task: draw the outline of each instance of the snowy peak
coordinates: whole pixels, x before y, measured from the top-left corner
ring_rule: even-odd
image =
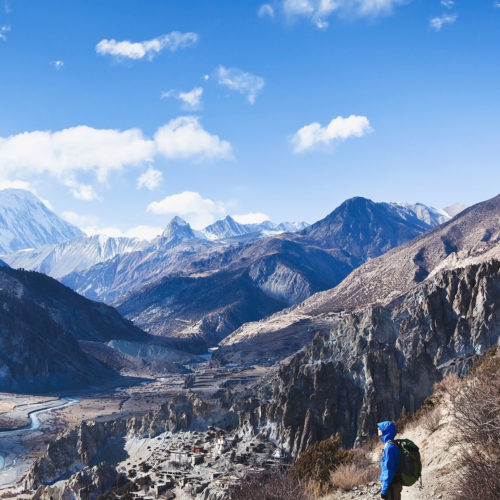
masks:
[[[168,242],[174,241],[178,242],[185,241],[196,238],[195,234],[188,223],[183,219],[177,216],[175,216],[169,223],[163,232],[161,238],[168,240]]]
[[[21,268],[38,271],[58,279],[74,271],[81,271],[96,264],[112,258],[119,254],[123,254],[142,249],[147,243],[136,238],[114,237],[99,234],[91,236],[83,236],[55,245],[46,245],[37,249],[23,250],[2,257],[12,268]]]
[[[246,225],[240,224],[234,220],[229,214],[226,218],[219,220],[205,228],[202,232],[208,239],[213,240],[223,239],[235,237],[247,234],[254,231]]]
[[[412,216],[416,217],[427,224],[432,227],[446,222],[451,219],[450,214],[444,210],[428,206],[421,203],[412,204],[406,203],[391,203],[388,205],[400,210],[400,214],[404,217],[405,212]]]
[[[39,199],[29,191],[17,189],[0,190],[0,253],[6,254],[27,248],[37,248],[44,245],[60,243],[84,234],[79,229],[63,220],[53,212]]]
[[[462,204],[458,203],[455,203],[449,206],[448,206],[443,209],[450,217],[454,217],[460,213],[467,208],[467,205]]]

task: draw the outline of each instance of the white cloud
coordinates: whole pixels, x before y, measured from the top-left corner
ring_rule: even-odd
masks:
[[[500,8],[500,1],[496,1],[493,3],[493,7],[496,8]]]
[[[274,17],[274,11],[273,7],[269,4],[262,4],[258,10],[258,15],[261,17],[266,17],[266,16],[270,17]]]
[[[95,188],[87,182],[83,183],[77,178],[81,175],[94,175],[98,183],[105,184],[110,174],[121,171],[127,167],[137,167],[152,161],[157,155],[172,159],[195,159],[232,158],[230,143],[205,131],[196,117],[178,117],[158,129],[153,139],[145,137],[140,129],[131,129],[123,131],[111,129],[96,129],[86,126],[79,126],[58,131],[40,131],[26,132],[0,139],[0,182],[15,177],[20,180],[31,179],[35,176],[49,175],[68,187],[76,198],[89,201],[98,198]],[[159,175],[150,173],[148,178],[149,186]]]
[[[137,180],[137,188],[139,189],[145,187],[150,190],[152,190],[159,186],[163,179],[163,175],[162,175],[161,171],[156,170],[151,166],[147,171],[142,174]]]
[[[369,120],[363,116],[352,115],[346,118],[339,116],[333,119],[326,127],[322,127],[319,123],[315,122],[307,125],[298,130],[294,135],[292,139],[293,148],[296,153],[320,147],[327,147],[332,144],[335,140],[344,140],[353,137],[360,137],[371,131]]]
[[[99,182],[104,183],[112,171],[120,171],[124,166],[141,164],[152,158],[155,152],[155,146],[153,141],[145,138],[140,130],[134,129],[123,131],[107,129],[95,129],[84,125],[57,131],[40,131],[26,132],[5,138],[0,138],[0,161],[3,176],[15,175],[24,177],[47,174],[51,175],[73,190],[73,194],[80,199],[94,199],[95,195],[90,187],[79,183],[76,179],[77,172],[94,173]]]
[[[174,31],[172,32],[147,41],[138,42],[124,41],[117,41],[113,39],[102,39],[96,46],[96,52],[101,55],[110,55],[119,58],[127,58],[136,60],[145,58],[151,60],[157,55],[165,49],[173,52],[181,48],[193,46],[198,41],[198,35],[192,32],[184,33]]]
[[[441,5],[447,8],[453,8],[455,5],[455,1],[453,0],[441,0]]]
[[[226,214],[226,205],[221,202],[216,202],[209,199],[203,199],[199,193],[191,191],[184,191],[184,192],[165,197],[162,201],[153,202],[148,205],[147,211],[155,214],[166,215],[172,217],[176,215],[181,217],[189,222],[194,229],[201,229],[212,223],[216,220],[223,218]]]
[[[64,62],[61,60],[57,60],[55,61],[51,61],[50,64],[56,69],[60,69],[64,66]]]
[[[162,92],[161,97],[164,98],[173,97],[180,100],[184,103],[184,108],[190,110],[196,110],[200,109],[201,105],[201,97],[203,93],[203,87],[197,87],[188,92],[178,92],[174,90],[170,90],[165,92]]]
[[[158,151],[167,158],[193,158],[200,159],[223,158],[232,158],[232,152],[230,143],[221,139],[216,135],[212,135],[203,129],[199,122],[198,118],[191,116],[183,116],[172,120],[167,124],[159,128],[154,137]]]
[[[440,16],[432,18],[430,21],[430,27],[435,31],[440,31],[445,24],[452,24],[456,21],[458,16],[455,14],[444,14]]]
[[[7,40],[6,32],[7,34],[11,29],[11,27],[7,25],[5,25],[0,27],[0,40]]]
[[[236,68],[227,68],[221,65],[217,68],[216,73],[218,79],[218,83],[230,89],[246,95],[250,104],[254,104],[257,95],[262,89],[265,83],[263,78]]]
[[[301,17],[309,18],[319,29],[323,29],[327,28],[329,24],[327,20],[332,14],[337,13],[343,15],[366,16],[375,16],[390,13],[394,6],[400,5],[408,2],[410,0],[282,0],[282,8],[286,16],[290,19]]]
[[[267,214],[250,212],[250,213],[239,215],[233,215],[232,218],[237,222],[241,224],[259,224],[265,221],[271,220]]]

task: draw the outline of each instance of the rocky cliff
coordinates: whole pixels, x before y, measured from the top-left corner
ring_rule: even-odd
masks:
[[[340,432],[345,445],[352,446],[375,432],[377,421],[397,418],[404,407],[407,411],[414,412],[432,392],[434,383],[450,370],[464,373],[474,355],[484,353],[488,347],[498,342],[500,331],[500,261],[494,260],[457,269],[444,271],[413,289],[394,303],[385,307],[377,305],[343,315],[330,329],[326,324],[310,345],[281,366],[277,378],[262,385],[260,396],[265,403],[259,404],[256,398],[240,415],[240,425],[251,430],[266,430],[270,436],[282,442],[286,449],[296,456],[317,440],[325,439],[335,432]]]

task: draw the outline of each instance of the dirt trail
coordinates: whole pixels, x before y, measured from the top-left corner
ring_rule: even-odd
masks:
[[[403,437],[411,439],[419,446],[423,465],[422,488],[418,483],[412,486],[403,488],[402,499],[407,500],[451,499],[454,488],[453,476],[457,466],[456,462],[459,449],[457,445],[450,445],[452,438],[452,428],[450,424],[450,418],[446,407],[440,406],[441,415],[436,430],[432,431],[435,426],[430,417],[425,417],[416,425],[406,429],[396,437]],[[356,490],[347,492],[337,492],[324,498],[323,500],[332,500],[336,499],[345,500],[359,498],[380,498],[380,492],[379,483],[369,485],[359,486]],[[382,450],[382,443],[379,449],[375,450],[371,457],[374,462],[378,463]]]

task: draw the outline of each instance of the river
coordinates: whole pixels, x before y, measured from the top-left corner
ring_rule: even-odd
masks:
[[[37,417],[42,413],[70,406],[75,404],[80,401],[69,397],[60,398],[65,402],[58,405],[31,411],[28,415],[31,421],[30,425],[6,431],[0,431],[0,437],[9,435],[21,432],[25,432],[32,431],[39,429],[41,424],[40,419]],[[5,458],[0,453],[0,470],[4,468],[5,464]]]

